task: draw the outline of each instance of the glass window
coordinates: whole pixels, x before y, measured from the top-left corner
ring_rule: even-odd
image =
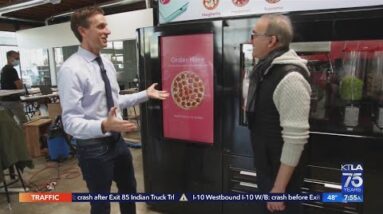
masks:
[[[48,49],[20,49],[20,57],[22,77],[23,81],[27,86],[44,85],[51,85],[51,80],[49,64],[48,55]]]
[[[54,52],[55,64],[56,68],[62,67],[60,66],[62,65],[64,61],[63,48],[54,48]]]
[[[114,42],[113,43],[113,48],[118,50],[122,50],[123,48],[123,41],[116,41]]]
[[[129,52],[126,45],[128,41],[111,41],[113,42],[108,42],[108,46],[101,51],[101,54],[110,60],[114,66],[116,70],[117,74],[117,79],[121,89],[128,88],[129,88],[129,77],[128,73],[127,64],[128,64],[127,57],[130,57]]]
[[[59,70],[62,64],[73,54],[78,51],[78,45],[73,45],[75,46],[58,47],[53,49],[54,51],[54,56],[55,70],[56,74]]]
[[[136,87],[136,83],[133,79],[137,78],[137,67],[136,44],[136,40],[126,40],[124,41],[111,41],[107,43],[107,47],[101,50],[101,54],[112,62],[116,70],[117,74],[117,79],[119,84],[121,88],[127,88]],[[67,59],[74,53],[78,50],[78,46],[58,47],[54,49],[54,57],[56,72],[59,71],[61,65]]]

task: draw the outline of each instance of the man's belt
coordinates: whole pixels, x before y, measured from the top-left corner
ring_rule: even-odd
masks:
[[[114,136],[110,136],[106,137],[95,138],[87,139],[76,139],[77,143],[77,145],[81,147],[82,146],[87,146],[103,144],[113,143],[117,141],[116,137]]]

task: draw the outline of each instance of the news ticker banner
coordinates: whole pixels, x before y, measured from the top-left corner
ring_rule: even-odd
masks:
[[[363,168],[362,164],[357,163],[355,164],[341,164],[341,192],[325,193],[161,193],[139,193],[129,194],[107,193],[106,194],[90,193],[19,193],[19,202],[93,202],[97,201],[104,202],[255,202],[282,201],[286,202],[290,201],[303,202],[309,202],[344,203],[359,203],[363,202],[364,185],[363,176]]]
[[[166,194],[141,193],[129,194],[109,193],[105,194],[83,193],[19,193],[19,202],[42,203],[49,203],[51,202],[56,203],[61,202],[65,203],[80,202],[160,202],[267,202],[271,201],[288,202],[337,202],[341,203],[358,202],[363,202],[353,197],[349,196],[345,197],[340,193],[299,193],[295,194],[289,193],[277,193],[273,194],[269,193],[265,194],[259,193],[240,193],[230,194],[214,193],[210,194],[204,193]],[[330,200],[328,199],[335,196],[334,200]]]

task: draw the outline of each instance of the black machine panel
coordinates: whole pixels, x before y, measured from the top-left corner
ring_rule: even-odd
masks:
[[[213,33],[214,43],[214,143],[209,145],[164,138],[163,133],[162,105],[160,101],[150,101],[146,104],[142,106],[142,133],[145,187],[146,192],[155,192],[159,193],[170,192],[182,193],[199,192],[207,192],[213,193],[222,191],[222,155],[221,151],[222,147],[221,119],[222,79],[221,75],[222,47],[222,33],[221,22],[209,22],[203,24],[193,25],[171,26],[139,29],[138,33],[139,41],[138,41],[140,65],[140,86],[144,89],[154,82],[158,82],[161,88],[161,73],[160,38],[163,36],[188,35],[206,33]],[[191,206],[187,203],[158,203],[152,205],[153,208],[168,213],[221,213],[221,207],[214,204],[198,203]]]

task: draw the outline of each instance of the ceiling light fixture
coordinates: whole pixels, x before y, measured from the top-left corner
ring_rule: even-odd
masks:
[[[57,4],[61,3],[61,0],[31,0],[33,1],[28,1],[10,5],[6,6],[0,8],[0,15],[12,12],[29,8],[38,6],[49,3],[53,4]]]

